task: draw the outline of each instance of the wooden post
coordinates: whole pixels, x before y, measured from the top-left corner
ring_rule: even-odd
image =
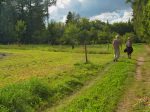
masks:
[[[86,63],[88,63],[88,59],[87,52],[87,48],[86,41],[84,45],[85,51],[85,55]]]

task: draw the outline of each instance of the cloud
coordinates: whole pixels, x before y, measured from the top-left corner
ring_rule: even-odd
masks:
[[[130,9],[124,10],[116,10],[118,11],[108,12],[102,13],[99,15],[94,16],[89,19],[92,20],[97,20],[95,19],[100,20],[104,22],[110,21],[109,22],[109,23],[124,22],[126,22],[130,19],[132,19],[133,12],[131,8]]]
[[[57,2],[56,6],[53,6],[49,8],[50,18],[55,20],[58,21],[63,21],[64,17],[67,15],[69,11],[75,12],[79,14],[83,17],[87,17],[89,18],[95,15],[96,15],[106,12],[110,12],[118,10],[124,10],[130,7],[130,5],[125,3],[126,0],[57,0]]]

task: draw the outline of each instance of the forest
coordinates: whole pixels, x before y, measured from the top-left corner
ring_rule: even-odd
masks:
[[[111,24],[109,22],[105,23],[99,20],[96,20],[92,21],[86,18],[80,17],[80,15],[75,12],[68,12],[67,19],[65,23],[59,22],[55,22],[55,20],[50,20],[50,16],[48,8],[49,7],[56,4],[56,0],[1,0],[0,3],[0,43],[3,44],[45,44],[56,45],[60,44],[62,45],[67,44],[72,45],[72,46],[77,44],[78,45],[83,44],[86,40],[88,45],[89,44],[102,44],[111,43],[116,34],[120,35],[123,41],[125,41],[126,40],[128,36],[132,37],[135,42],[144,42],[144,40],[141,40],[140,37],[142,32],[137,32],[138,29],[134,32],[134,28],[139,28],[139,27],[134,26],[142,23],[135,19],[136,20],[130,20],[126,23],[121,23],[123,22]],[[135,5],[133,6],[136,12],[136,4],[134,3]],[[144,17],[140,15],[139,15],[139,17]],[[147,25],[147,22],[143,24]],[[141,11],[140,8],[139,11]],[[143,34],[145,34],[144,31]],[[146,11],[144,12],[147,13]]]

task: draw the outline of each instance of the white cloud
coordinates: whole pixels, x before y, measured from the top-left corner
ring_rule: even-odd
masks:
[[[101,13],[114,11],[115,10],[122,10],[126,9],[130,7],[129,5],[125,4],[125,0],[116,0],[115,2],[111,0],[104,0],[106,1],[100,0],[57,0],[57,2],[56,6],[53,6],[49,8],[50,18],[51,19],[52,19],[56,21],[64,21],[66,16],[67,15],[69,11],[75,12],[81,15],[81,17],[87,17],[89,18],[95,15],[97,15]],[[116,16],[118,16],[117,13]]]
[[[62,20],[60,21],[64,23],[65,23],[67,18],[67,15],[64,15]]]
[[[111,12],[108,12],[102,13],[99,15],[94,16],[89,19],[92,20],[100,20],[104,22],[110,21],[109,22],[109,23],[122,22],[126,22],[130,19],[132,19],[133,12],[132,9],[129,9],[125,10],[119,10]]]

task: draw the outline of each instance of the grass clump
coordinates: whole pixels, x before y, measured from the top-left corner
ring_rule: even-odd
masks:
[[[0,98],[1,112],[33,112],[37,109],[35,108],[39,108],[40,105],[43,104],[48,101],[51,96],[52,96],[53,92],[50,88],[47,83],[42,81],[38,79],[33,79],[31,80],[23,83],[19,83],[17,84],[11,85],[0,90]]]

